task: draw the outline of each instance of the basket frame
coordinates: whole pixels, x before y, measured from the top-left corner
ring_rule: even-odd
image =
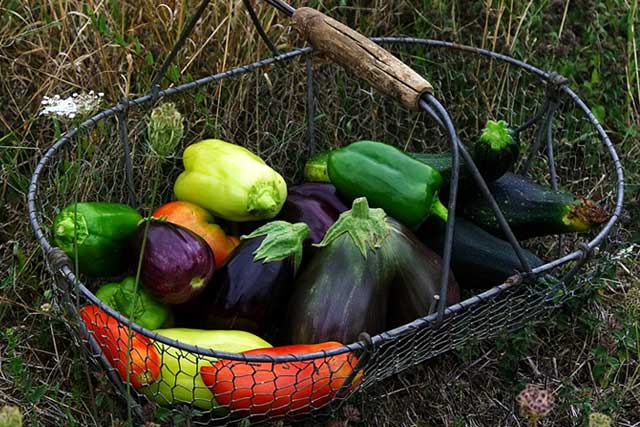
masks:
[[[313,53],[313,48],[306,47],[223,72],[204,77],[191,82],[161,90],[155,96],[150,94],[129,100],[125,100],[93,116],[67,132],[48,149],[36,167],[32,176],[27,197],[30,222],[37,240],[44,252],[47,259],[58,260],[50,266],[53,274],[59,274],[92,302],[133,330],[160,342],[203,356],[250,362],[281,362],[304,361],[320,357],[336,355],[347,352],[363,350],[368,345],[365,339],[323,352],[310,353],[303,355],[269,356],[249,356],[201,348],[163,337],[132,322],[102,302],[78,279],[65,257],[55,253],[60,249],[52,246],[45,234],[40,221],[36,204],[39,178],[47,164],[61,147],[70,142],[79,130],[91,128],[98,122],[114,115],[126,115],[129,108],[153,102],[164,97],[212,82],[258,69],[270,65]],[[526,278],[533,281],[535,276],[572,261],[579,261],[575,267],[580,267],[594,248],[598,246],[611,231],[621,214],[624,196],[624,181],[622,165],[613,145],[599,122],[583,101],[567,85],[562,85],[561,92],[567,95],[587,116],[589,120],[597,130],[615,166],[617,186],[616,202],[614,213],[596,236],[580,248],[560,258],[532,269],[533,276]],[[416,43],[430,46],[456,49],[501,60],[522,68],[535,74],[548,83],[553,85],[555,76],[519,60],[484,49],[443,41],[428,39],[392,37],[378,37],[371,40],[380,43]],[[517,275],[510,280],[466,300],[446,308],[444,318],[499,294],[508,288],[522,282],[525,276]],[[442,323],[436,312],[413,322],[371,337],[372,344],[379,344],[429,324]],[[577,272],[578,268],[573,268],[560,282],[567,283]],[[120,133],[126,133],[126,128],[120,127]],[[121,119],[118,123],[127,123]]]
[[[616,175],[616,200],[613,215],[592,240],[570,253],[536,268],[531,268],[523,262],[524,272],[514,275],[504,283],[449,307],[445,306],[447,280],[444,276],[437,311],[407,324],[371,337],[366,334],[361,335],[360,340],[330,350],[304,354],[273,356],[230,353],[194,346],[159,335],[129,320],[99,300],[74,273],[68,258],[61,250],[51,245],[41,224],[37,206],[38,180],[49,162],[62,147],[71,142],[80,130],[91,128],[101,121],[113,116],[118,117],[119,139],[124,151],[124,171],[131,204],[136,205],[132,176],[132,165],[128,140],[127,118],[129,109],[156,103],[159,99],[206,84],[304,56],[306,60],[308,146],[312,153],[315,149],[314,132],[314,109],[315,101],[312,71],[313,48],[308,47],[280,53],[262,30],[249,1],[244,0],[256,28],[275,56],[208,76],[178,86],[160,89],[159,83],[165,71],[208,3],[204,0],[190,21],[154,79],[149,94],[133,99],[126,99],[86,120],[60,137],[45,153],[34,170],[27,195],[29,218],[37,240],[44,252],[48,267],[62,290],[78,292],[127,327],[153,340],[196,355],[236,361],[281,363],[305,361],[352,352],[358,356],[358,361],[337,396],[344,394],[357,374],[364,369],[378,346],[391,342],[429,327],[437,329],[447,324],[447,319],[481,303],[497,297],[507,290],[525,282],[538,281],[540,275],[568,262],[576,262],[547,295],[551,298],[557,289],[565,286],[588,260],[592,252],[612,230],[621,214],[624,196],[624,179],[622,165],[613,145],[603,128],[589,108],[567,85],[567,80],[558,74],[546,72],[522,61],[489,50],[438,40],[404,37],[373,37],[372,41],[385,44],[419,44],[439,48],[453,49],[502,61],[521,68],[537,77],[548,86],[544,105],[534,116],[519,127],[518,131],[524,130],[544,118],[544,122],[528,155],[525,164],[525,175],[542,142],[546,139],[552,188],[558,188],[553,151],[553,119],[562,102],[561,97],[567,97],[584,113],[595,128],[613,163]],[[443,128],[452,123],[442,106],[433,99],[425,97],[419,105]],[[468,156],[453,130],[448,132],[455,161],[451,181],[452,195],[457,189],[457,179],[459,172],[458,153]],[[108,368],[108,363],[100,347],[82,322],[78,322],[93,351]],[[448,267],[451,254],[451,246],[455,216],[451,215],[445,242],[444,265]],[[107,371],[123,396],[130,396],[124,383],[111,369]],[[522,255],[517,241],[503,218],[503,227],[516,253]],[[480,175],[472,170],[472,174],[478,183],[486,184]],[[501,214],[498,209],[494,209],[499,221]],[[134,403],[134,410],[140,410]]]

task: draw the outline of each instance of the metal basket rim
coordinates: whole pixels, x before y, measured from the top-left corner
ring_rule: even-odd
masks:
[[[76,276],[68,265],[56,266],[65,280],[71,283],[93,303],[125,325],[151,339],[184,351],[206,357],[251,362],[265,362],[278,363],[310,360],[364,349],[372,344],[376,346],[414,332],[436,323],[437,312],[373,336],[370,343],[361,340],[325,351],[311,353],[274,356],[256,355],[247,356],[241,353],[230,353],[194,346],[159,335],[132,322],[99,300]],[[38,163],[32,175],[27,196],[29,219],[37,240],[48,262],[53,248],[47,239],[39,222],[36,201],[38,182],[40,175],[49,161],[63,145],[69,142],[79,130],[92,127],[99,121],[125,110],[131,106],[138,106],[178,92],[284,61],[313,52],[311,46],[292,50],[286,53],[195,80],[191,82],[160,90],[153,95],[149,94],[130,100],[125,100],[98,113],[62,135],[45,153]],[[624,182],[622,165],[613,145],[597,119],[584,102],[568,86],[564,85],[560,88],[583,112],[598,132],[616,168],[617,182],[617,195],[614,213],[598,234],[583,248],[533,269],[534,274],[545,272],[567,262],[577,260],[585,256],[585,250],[590,250],[597,246],[607,235],[620,217],[623,202]],[[427,46],[448,48],[504,61],[534,74],[543,81],[551,84],[552,74],[512,57],[485,49],[440,40],[406,37],[372,37],[372,41],[382,43],[422,44]],[[479,303],[495,297],[518,282],[508,281],[446,308],[444,323],[447,317]]]

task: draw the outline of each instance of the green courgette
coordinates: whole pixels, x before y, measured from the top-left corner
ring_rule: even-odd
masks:
[[[511,173],[507,173],[497,180],[488,184],[491,192],[515,235],[519,239],[562,233],[587,231],[607,221],[609,217],[606,211],[596,205],[593,201],[583,198],[577,198],[567,191],[556,191],[533,182],[527,178]],[[504,235],[489,204],[482,195],[476,192],[468,192],[459,197],[461,214],[495,236],[503,237]]]
[[[480,137],[472,146],[472,156],[475,163],[485,180],[488,182],[494,181],[502,176],[514,165],[518,158],[519,154],[519,141],[518,134],[512,129],[508,127],[507,123],[503,120],[497,121],[489,120],[484,128]]]
[[[451,268],[459,284],[461,289],[480,289],[492,287],[502,283],[510,276],[523,271],[523,267],[512,246],[507,242],[492,235],[474,224],[463,218],[456,216],[455,229],[452,248]],[[444,238],[447,224],[438,218],[433,218],[426,221],[417,232],[417,236],[424,243],[442,257],[444,250]],[[531,252],[523,248],[523,254],[532,268],[542,265],[543,261]]]

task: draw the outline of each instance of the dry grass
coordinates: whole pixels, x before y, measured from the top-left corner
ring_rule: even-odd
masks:
[[[490,48],[563,73],[603,120],[627,167],[628,201],[623,224],[593,285],[593,291],[553,318],[509,337],[465,348],[388,380],[353,401],[347,412],[321,425],[424,426],[524,426],[527,422],[515,412],[514,396],[528,382],[544,385],[556,392],[558,405],[544,425],[562,426],[585,425],[586,415],[597,410],[612,416],[621,427],[640,423],[638,315],[640,311],[638,256],[638,227],[631,219],[638,213],[638,178],[640,103],[640,84],[637,49],[637,1],[588,2],[582,1],[494,1],[454,2],[410,0],[394,1],[296,1],[322,9],[369,35],[406,35],[447,39]],[[66,125],[37,116],[42,96],[93,90],[104,93],[109,103],[147,93],[155,70],[177,38],[197,1],[88,1],[0,0],[0,165],[0,257],[3,274],[0,285],[0,403],[20,406],[26,421],[33,425],[122,425],[127,413],[104,376],[86,365],[70,342],[60,313],[51,310],[52,286],[26,218],[27,183],[37,160]],[[221,84],[200,103],[184,98],[180,107],[194,119],[188,132],[191,138],[220,131],[233,140],[252,140],[253,148],[276,160],[284,148],[274,143],[301,139],[302,123],[295,123],[301,100],[293,95],[302,91],[270,92],[250,78]],[[212,1],[162,85],[176,84],[269,56],[239,1]],[[503,95],[510,85],[498,67],[487,70],[477,65],[478,88],[496,77],[484,95],[458,93],[456,85],[442,90],[466,98],[469,111],[504,111],[519,103]],[[336,126],[321,127],[320,148],[367,129],[369,115],[346,103],[337,108],[327,104],[322,111]],[[284,18],[260,2],[258,12],[267,30],[282,51],[300,45]],[[585,144],[564,163],[564,173],[578,173],[602,158]],[[251,139],[272,123],[291,123],[277,140]],[[255,123],[250,112],[276,104],[278,113]],[[481,118],[462,109],[456,118],[460,126],[477,123]],[[430,77],[435,81],[456,81],[454,69]],[[328,91],[335,91],[331,74],[324,76],[318,72]],[[374,131],[391,136],[398,130],[391,127]],[[391,109],[380,111],[390,117],[400,113]],[[109,141],[107,131],[96,139]],[[614,256],[621,248],[630,248],[628,252]]]

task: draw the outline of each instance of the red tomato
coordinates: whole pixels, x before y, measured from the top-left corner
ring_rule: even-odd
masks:
[[[333,399],[357,363],[356,357],[352,353],[348,352],[335,356],[323,357],[301,362],[279,363],[257,363],[225,360],[221,360],[212,366],[203,366],[200,371],[204,383],[213,393],[217,402],[235,412],[246,415],[264,415],[275,416],[287,414],[293,415],[302,414],[321,407]],[[343,346],[337,342],[326,342],[313,345],[294,345],[252,350],[242,353],[249,355],[281,355],[311,353]],[[354,389],[362,377],[360,372],[349,389]]]

